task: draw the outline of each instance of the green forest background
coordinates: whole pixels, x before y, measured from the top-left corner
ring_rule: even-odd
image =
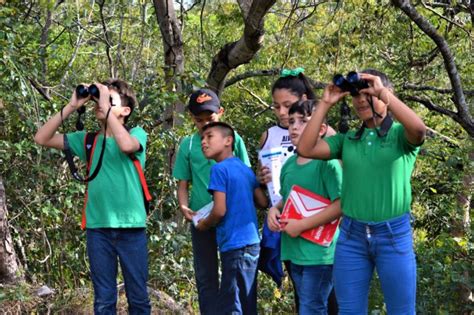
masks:
[[[82,82],[96,82],[114,76],[131,82],[141,104],[131,120],[131,125],[142,125],[149,134],[146,174],[154,200],[148,222],[150,279],[149,286],[158,292],[153,296],[155,310],[165,309],[163,296],[167,296],[186,312],[198,311],[188,226],[178,211],[175,183],[170,174],[171,161],[180,139],[193,131],[193,126],[182,105],[192,90],[211,82],[217,59],[250,28],[245,22],[245,5],[258,6],[250,1],[175,1],[171,8],[178,22],[182,57],[179,69],[166,60],[166,40],[155,8],[173,1],[43,1],[0,1],[0,176],[5,188],[9,228],[24,281],[0,285],[0,305],[22,312],[92,312],[92,289],[88,274],[84,232],[79,229],[84,186],[72,180],[61,152],[42,148],[32,141],[38,127],[67,103],[75,86]],[[421,116],[430,130],[419,157],[412,177],[414,229],[418,268],[417,313],[422,314],[468,314],[474,310],[472,294],[474,261],[470,215],[473,182],[472,113],[474,89],[473,35],[474,5],[469,1],[358,1],[294,1],[261,1],[269,5],[261,23],[265,31],[261,44],[248,61],[230,69],[219,91],[225,111],[224,120],[232,124],[244,138],[254,166],[256,162],[258,140],[262,132],[277,121],[271,111],[271,86],[282,68],[303,67],[320,94],[324,82],[329,82],[334,74],[374,67],[388,74],[399,96]],[[290,313],[293,295],[286,280],[280,292],[265,275],[259,275],[259,310],[263,313]],[[370,314],[384,314],[383,298],[376,280],[370,294]],[[402,7],[407,2],[435,32],[426,33]],[[56,291],[52,297],[37,299],[32,289],[45,284]],[[336,128],[340,120],[339,110],[332,110],[329,120]],[[92,129],[97,127],[92,114],[87,114],[86,126]],[[74,131],[74,119],[68,120],[61,132]],[[351,115],[349,122],[352,127],[358,124]]]

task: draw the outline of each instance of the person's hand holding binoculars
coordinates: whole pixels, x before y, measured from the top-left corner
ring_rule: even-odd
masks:
[[[110,94],[109,90],[107,86],[99,83],[89,84],[81,84],[77,86],[73,93],[70,104],[75,109],[79,111],[84,112],[85,111],[84,104],[91,100],[95,101],[98,106],[105,114],[111,106],[110,98]]]
[[[70,103],[71,107],[75,110],[78,110],[83,107],[84,104],[91,100],[91,93],[89,93],[89,87],[92,87],[91,90],[94,91],[96,90],[95,85],[81,84],[75,88],[71,97]]]
[[[350,94],[350,92],[341,90],[341,89],[334,84],[330,82],[324,89],[322,97],[320,101],[320,104],[328,107],[328,109],[340,101],[341,99]]]

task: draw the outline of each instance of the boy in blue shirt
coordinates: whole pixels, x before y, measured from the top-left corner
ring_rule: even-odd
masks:
[[[173,171],[173,177],[178,180],[178,187],[177,194],[180,209],[186,219],[190,222],[197,211],[211,202],[213,197],[207,191],[209,183],[210,171],[215,162],[205,157],[201,148],[202,128],[208,123],[219,121],[223,114],[224,110],[217,95],[210,89],[200,89],[191,94],[187,108],[197,131],[183,139],[180,144]],[[205,231],[199,231],[190,223],[193,254],[193,261],[199,304],[199,310],[202,315],[215,315],[215,307],[219,286],[218,253],[215,228],[211,228]],[[251,166],[244,143],[241,137],[236,132],[235,136],[234,155],[242,160],[246,165]]]
[[[200,221],[197,226],[197,230],[206,230],[216,225],[216,234],[221,260],[222,274],[220,287],[217,299],[217,309],[220,314],[257,314],[256,291],[257,268],[260,246],[260,240],[255,206],[254,202],[261,207],[265,207],[268,201],[251,169],[233,155],[233,149],[235,134],[231,126],[221,122],[213,122],[203,127],[201,144],[204,155],[209,159],[214,159],[217,163],[212,166],[208,190],[213,195],[214,205],[208,217]]]

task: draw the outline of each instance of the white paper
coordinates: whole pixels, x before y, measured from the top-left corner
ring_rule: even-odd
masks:
[[[202,207],[202,208],[195,212],[195,213],[192,218],[192,219],[194,226],[197,226],[200,220],[205,219],[210,213],[213,207],[214,203],[215,202],[210,202],[210,203]]]
[[[268,167],[271,172],[272,182],[267,183],[267,187],[269,194],[272,206],[276,205],[282,198],[279,192],[281,187],[280,184],[280,178],[281,168],[288,158],[294,154],[293,147],[277,147],[259,151],[259,159],[262,166]]]

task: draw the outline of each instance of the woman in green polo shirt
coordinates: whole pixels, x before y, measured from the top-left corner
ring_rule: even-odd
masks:
[[[423,121],[406,105],[393,94],[392,86],[385,74],[375,70],[366,70],[358,74],[361,82],[369,84],[367,88],[357,87],[351,90],[354,109],[363,126],[358,130],[325,138],[319,141],[316,135],[329,109],[349,93],[333,84],[327,86],[317,107],[300,140],[299,154],[306,157],[326,160],[331,159],[341,159],[343,163],[343,181],[341,199],[341,206],[344,218],[340,226],[340,233],[336,248],[333,273],[340,314],[368,314],[368,293],[374,268],[376,268],[381,283],[388,314],[414,314],[416,293],[416,265],[412,242],[412,234],[409,215],[411,200],[411,188],[410,179],[419,147],[423,143],[426,131]],[[392,121],[392,114],[396,121]]]

